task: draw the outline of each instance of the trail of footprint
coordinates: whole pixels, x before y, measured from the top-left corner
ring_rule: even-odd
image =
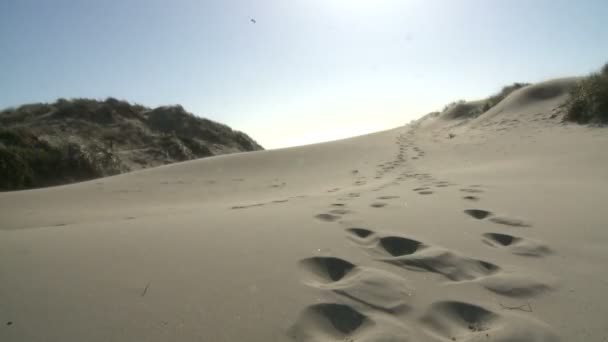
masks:
[[[421,318],[421,322],[429,335],[437,337],[447,341],[499,341],[504,342],[508,341],[529,342],[553,342],[559,341],[558,337],[552,332],[550,327],[545,324],[530,317],[523,317],[504,313],[500,314],[478,305],[457,301],[443,301],[432,304],[427,313]]]

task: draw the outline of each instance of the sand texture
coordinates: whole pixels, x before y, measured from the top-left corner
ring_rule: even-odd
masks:
[[[480,117],[465,119],[447,115],[431,116],[392,130],[339,141],[284,149],[234,154],[169,165],[77,184],[36,190],[0,193],[0,341],[491,341],[506,342],[605,341],[608,336],[608,222],[604,208],[608,200],[608,135],[606,129],[560,123],[559,108],[575,79],[558,79],[519,89]]]

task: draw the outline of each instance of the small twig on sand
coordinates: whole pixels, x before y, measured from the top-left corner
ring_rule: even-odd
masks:
[[[499,303],[500,305],[503,309],[512,310],[518,310],[526,312],[533,312],[533,310],[531,305],[529,302],[525,302],[527,303],[519,306],[508,306],[504,305],[501,303]]]
[[[152,282],[148,282],[148,283],[145,287],[141,295],[142,297],[145,296],[151,283]]]

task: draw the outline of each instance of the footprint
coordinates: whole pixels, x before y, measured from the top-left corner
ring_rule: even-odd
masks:
[[[479,199],[479,197],[473,196],[465,196],[462,198],[467,200],[474,201],[478,201]]]
[[[482,220],[492,215],[492,213],[488,211],[480,209],[468,209],[464,210],[464,213],[476,219],[481,220]]]
[[[343,259],[332,257],[312,257],[301,261],[299,266],[309,274],[314,276],[315,280],[321,283],[327,284],[328,283],[340,281],[356,267],[355,265]]]
[[[387,203],[377,202],[370,204],[371,207],[377,208],[381,208],[387,206]]]
[[[356,237],[364,239],[369,237],[370,236],[376,234],[372,231],[364,228],[350,228],[346,231],[352,235],[355,235]]]
[[[420,187],[412,189],[412,191],[416,191],[416,192],[420,191],[429,190],[429,187]]]
[[[552,254],[552,250],[547,246],[537,241],[500,233],[487,233],[483,235],[485,243],[493,247],[502,248],[507,248],[512,253],[517,255],[535,257],[540,257]]]
[[[503,296],[517,298],[528,298],[540,295],[554,290],[554,286],[551,285],[551,281],[546,281],[544,282],[534,279],[534,277],[528,274],[508,274],[497,274],[490,277],[483,278],[479,280],[479,284],[488,290]]]
[[[471,258],[463,256],[451,251],[438,247],[432,247],[416,240],[404,237],[396,236],[385,236],[378,239],[373,245],[360,243],[360,246],[366,248],[374,255],[376,260],[385,262],[400,266],[413,271],[426,271],[439,274],[453,281],[459,281],[472,280],[497,273],[501,268],[486,261]],[[368,236],[374,233],[364,228],[362,231],[348,231],[352,234]]]
[[[463,256],[451,251],[440,248],[433,247],[424,249],[411,255],[407,255],[403,257],[378,259],[380,260],[404,267],[411,270],[422,271],[426,271],[439,274],[447,278],[452,281],[463,281],[472,280],[497,273],[501,267],[488,262]]]
[[[497,224],[506,225],[514,227],[531,227],[531,224],[524,221],[520,219],[511,218],[503,217],[493,217],[489,219],[490,221]]]
[[[549,326],[528,316],[524,317],[511,314],[499,314],[481,306],[470,303],[455,301],[443,301],[432,304],[428,312],[420,319],[427,333],[446,341],[504,341],[533,342],[556,342],[560,339],[552,332]]]
[[[334,210],[330,210],[329,213],[337,215],[345,215],[351,213],[352,213],[352,211],[347,209],[332,209]]]
[[[424,325],[428,328],[428,332],[433,335],[438,335],[453,341],[466,340],[471,340],[477,335],[489,338],[489,333],[483,333],[501,327],[498,325],[499,315],[479,306],[467,303],[454,301],[446,301],[432,304],[428,313],[421,319]]]
[[[322,221],[328,222],[332,222],[336,221],[340,219],[340,216],[335,215],[326,213],[322,213],[322,214],[315,215],[315,219],[316,218]]]
[[[388,195],[390,196],[383,196],[377,197],[377,199],[384,200],[393,199],[400,198],[400,196],[392,196]]]
[[[412,254],[421,249],[427,247],[419,241],[403,237],[393,236],[387,236],[379,239],[379,247],[385,252],[392,256],[396,257],[408,255]]]
[[[391,314],[401,313],[409,309],[406,299],[412,295],[412,289],[407,286],[404,279],[386,271],[374,268],[359,267],[345,260],[333,257],[314,257],[300,261],[300,270],[304,278],[305,284],[323,290],[327,290],[343,298],[376,310]]]
[[[246,205],[232,206],[231,209],[245,209],[254,207],[258,207],[263,206],[268,203],[256,203],[254,204]]]
[[[332,203],[331,206],[338,207],[343,207],[347,204],[341,203]]]
[[[323,303],[310,306],[303,311],[294,325],[288,330],[287,335],[297,341],[353,341],[357,340],[357,335],[366,329],[375,325],[373,320],[350,306],[336,303]]]
[[[423,191],[419,191],[418,194],[423,195],[428,195],[433,194],[433,191],[430,191],[427,190]]]

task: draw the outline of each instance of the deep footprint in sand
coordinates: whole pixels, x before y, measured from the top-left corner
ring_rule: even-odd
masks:
[[[355,265],[345,260],[334,257],[312,257],[303,260],[299,263],[302,270],[306,271],[309,276],[317,282],[324,284],[340,281],[348,274],[355,269]]]
[[[481,220],[482,220],[492,215],[493,214],[489,211],[480,209],[468,209],[464,210],[464,213],[476,219]]]
[[[504,248],[514,254],[523,256],[536,257],[540,257],[552,254],[552,250],[544,244],[538,241],[501,233],[487,233],[483,235],[483,241],[490,246],[497,248]]]
[[[409,309],[406,299],[412,295],[412,289],[407,286],[405,279],[384,270],[366,267],[360,267],[340,258],[332,257],[313,257],[299,261],[300,270],[305,284],[323,290],[330,291],[334,294],[348,300],[375,310],[393,314],[405,312]]]
[[[463,199],[471,201],[478,201],[479,199],[479,197],[475,196],[464,196]]]
[[[430,191],[427,190],[423,191],[419,191],[418,194],[423,195],[428,195],[433,194],[433,191]]]
[[[486,210],[480,209],[465,209],[464,213],[476,219],[481,220],[488,218],[489,221],[497,224],[506,225],[514,227],[530,227],[532,224],[528,223],[521,219],[505,217],[503,216],[496,216],[491,212]]]
[[[373,321],[367,316],[361,313],[350,306],[336,303],[323,303],[310,306],[303,311],[294,325],[287,332],[290,337],[297,341],[354,341],[357,335],[362,331],[375,325]]]
[[[467,257],[451,251],[440,248],[432,247],[423,249],[411,255],[407,255],[402,257],[388,258],[377,258],[380,260],[400,266],[410,270],[419,271],[426,271],[439,274],[452,281],[467,281],[476,279],[494,274],[500,271],[500,267],[491,263],[481,260]]]
[[[361,239],[365,239],[376,234],[372,231],[364,228],[358,228],[354,227],[356,228],[351,228],[347,229],[347,232],[351,235],[357,238]]]
[[[455,301],[445,301],[432,304],[426,314],[420,320],[429,335],[435,336],[447,341],[499,341],[538,342],[555,342],[559,341],[558,337],[552,332],[550,327],[543,323],[532,318],[503,313],[499,314],[481,306],[470,303]]]
[[[375,202],[369,205],[374,208],[382,208],[388,205],[386,204],[388,203],[379,202]]]
[[[337,303],[322,303],[309,306],[302,312],[294,325],[287,330],[287,336],[299,342],[311,342],[315,341],[332,342],[377,342],[382,341],[389,342],[406,342],[411,341],[408,330],[404,326],[376,313],[365,313],[354,306]]]
[[[500,267],[485,261],[467,257],[445,249],[428,245],[418,240],[399,236],[379,236],[370,230],[359,228],[350,228],[349,233],[354,234],[353,241],[369,251],[376,260],[385,262],[414,271],[425,271],[439,274],[453,281],[468,281],[495,274],[500,271]]]

